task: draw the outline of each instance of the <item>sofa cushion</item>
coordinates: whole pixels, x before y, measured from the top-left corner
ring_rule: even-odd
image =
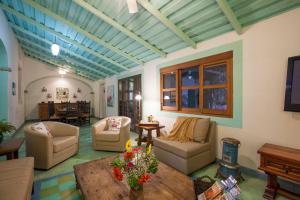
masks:
[[[207,143],[201,144],[203,143],[193,142],[186,142],[182,143],[177,141],[171,141],[163,140],[158,138],[154,138],[153,143],[154,141],[154,147],[157,147],[165,150],[183,158],[187,158],[192,157],[205,151],[208,151],[210,147],[211,146]]]
[[[119,131],[121,127],[122,123],[122,118],[120,117],[111,117],[107,119],[108,132],[109,131]]]
[[[51,135],[50,131],[46,125],[42,122],[38,122],[36,123],[35,123],[31,125],[32,130],[33,130],[42,134],[46,134]]]
[[[16,159],[4,161],[0,161],[0,199],[3,200],[13,200],[28,199],[28,195],[30,198],[31,190],[32,192],[33,177],[34,159],[31,157],[28,157],[24,158]]]
[[[194,132],[194,141],[198,142],[203,143],[207,140],[206,139],[207,136],[210,123],[210,119],[208,118],[204,118],[206,119],[198,119],[195,125]]]
[[[77,143],[77,137],[75,136],[61,136],[57,137],[54,137],[53,140],[53,152],[59,152],[70,146],[71,146]]]
[[[102,131],[101,133],[95,134],[95,139],[98,140],[105,141],[114,142],[119,141],[120,138],[119,131]]]

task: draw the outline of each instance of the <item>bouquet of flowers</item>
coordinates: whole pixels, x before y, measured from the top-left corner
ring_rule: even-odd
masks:
[[[113,170],[114,175],[117,180],[122,181],[125,177],[128,184],[132,190],[143,190],[143,184],[147,182],[151,179],[151,174],[155,174],[158,169],[158,161],[156,157],[152,153],[152,147],[153,146],[149,145],[145,153],[142,148],[132,148],[132,143],[129,139],[126,144],[126,152],[122,154],[112,162]]]

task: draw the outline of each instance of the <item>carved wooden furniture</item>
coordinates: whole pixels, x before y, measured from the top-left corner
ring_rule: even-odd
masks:
[[[90,102],[87,102],[83,101],[85,102],[80,102],[72,103],[68,102],[56,103],[51,102],[49,103],[39,103],[38,105],[39,115],[39,119],[42,121],[54,120],[65,121],[69,121],[74,120],[78,121],[80,118],[80,122],[83,121],[90,121],[90,106],[91,108]]]
[[[266,143],[258,151],[261,159],[259,169],[264,171],[268,176],[268,180],[263,197],[267,199],[275,199],[276,193],[286,196],[292,199],[300,199],[300,196],[295,194],[280,187],[277,181],[277,176],[300,183],[300,150]]]
[[[6,155],[7,159],[7,160],[16,159],[18,158],[18,151],[22,144],[23,144],[24,140],[24,138],[20,138],[16,139],[11,139],[0,144],[0,155]]]
[[[147,146],[151,145],[149,144],[153,145],[152,135],[152,131],[156,129],[157,135],[158,138],[160,135],[160,129],[164,128],[166,126],[161,126],[158,124],[136,124],[136,126],[138,130],[139,137],[138,138],[138,146],[140,146],[142,142],[147,142]],[[147,132],[147,137],[143,137],[143,130],[146,130]]]
[[[74,166],[74,171],[78,189],[80,189],[85,200],[118,199],[129,199],[129,187],[126,183],[115,180],[112,170],[111,162],[113,161],[114,157],[110,157],[105,159],[96,160]],[[189,199],[193,200],[195,197],[192,180],[188,177],[174,169],[162,163],[159,163],[157,174],[152,175],[150,182],[146,183],[143,187],[144,199],[150,200],[163,199],[171,199],[176,200]]]

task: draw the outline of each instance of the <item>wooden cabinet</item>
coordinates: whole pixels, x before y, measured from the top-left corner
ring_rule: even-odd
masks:
[[[38,104],[39,118],[41,120],[47,120],[49,119],[48,108],[48,103],[40,103]]]
[[[257,151],[260,155],[260,164],[259,169],[264,171],[268,176],[268,182],[263,196],[267,199],[274,199],[277,192],[283,195],[287,196],[292,199],[300,199],[300,196],[295,194],[280,187],[277,181],[277,176],[284,177],[285,179],[294,181],[300,183],[300,150],[281,146],[266,143]]]

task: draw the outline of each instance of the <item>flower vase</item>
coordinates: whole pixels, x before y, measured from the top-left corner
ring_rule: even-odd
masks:
[[[140,187],[142,188],[137,190],[133,188],[130,188],[129,199],[132,200],[144,200],[143,187]]]

